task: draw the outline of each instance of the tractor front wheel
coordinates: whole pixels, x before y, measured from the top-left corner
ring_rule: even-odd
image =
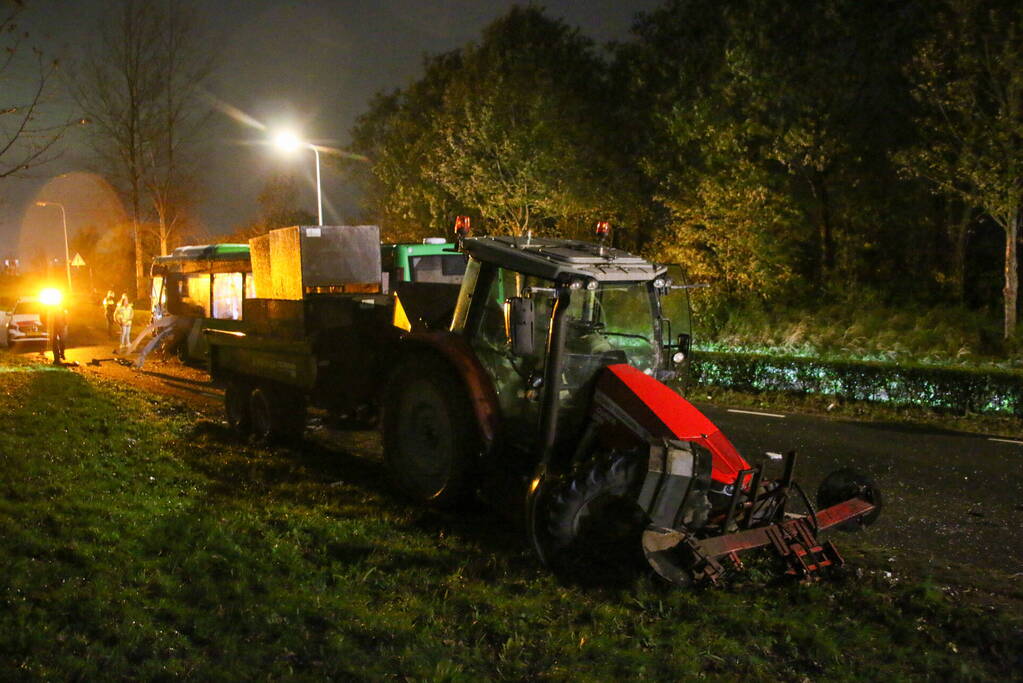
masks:
[[[472,409],[461,381],[453,372],[430,366],[435,360],[427,359],[420,362],[406,362],[396,370],[387,393],[382,422],[382,432],[385,460],[392,479],[400,490],[417,502],[443,507],[458,503],[470,489],[470,472],[472,463],[479,451],[480,443]]]
[[[537,540],[547,561],[557,569],[590,573],[598,566],[621,568],[631,565],[642,566],[642,534],[650,520],[637,502],[646,469],[646,461],[633,454],[613,452],[601,455],[577,468],[573,474],[559,482],[552,483],[540,502],[544,521]]]

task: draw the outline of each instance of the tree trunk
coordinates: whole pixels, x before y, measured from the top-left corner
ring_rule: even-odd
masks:
[[[135,300],[138,300],[145,290],[145,277],[144,272],[142,248],[139,231],[139,223],[137,217],[133,219],[133,235],[135,243],[135,273],[136,287]]]
[[[968,204],[963,203],[960,220],[952,225],[953,235],[953,268],[952,277],[954,289],[953,293],[957,302],[961,305],[965,304],[966,298],[965,286],[966,266],[966,254],[970,224],[972,220],[973,210]]]
[[[819,257],[819,284],[825,286],[830,282],[835,264],[835,253],[833,228],[831,219],[830,202],[827,185],[822,173],[817,172],[813,174],[812,186],[814,195],[818,202],[818,217]]]
[[[1019,235],[1020,223],[1023,215],[1017,207],[1015,213],[1005,225],[1006,237],[1005,263],[1004,308],[1004,338],[1008,340],[1014,337],[1017,323],[1018,268],[1017,257],[1017,247]]]

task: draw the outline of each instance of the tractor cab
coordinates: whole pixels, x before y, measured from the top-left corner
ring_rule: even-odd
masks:
[[[463,335],[493,380],[507,433],[537,436],[536,424],[543,414],[557,441],[574,442],[583,426],[597,375],[607,365],[626,364],[662,382],[676,378],[684,371],[691,333],[689,303],[680,269],[653,264],[640,257],[612,247],[574,240],[535,238],[486,237],[463,239],[462,249],[469,258],[451,329]]]

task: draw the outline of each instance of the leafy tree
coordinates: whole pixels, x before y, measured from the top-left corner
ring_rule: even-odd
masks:
[[[564,24],[546,17],[539,8],[515,8],[487,28],[479,44],[463,49],[463,66],[448,88],[439,125],[445,143],[433,176],[462,204],[479,207],[480,214],[504,231],[522,235],[528,230],[544,230],[546,220],[563,228],[566,223],[596,217],[609,179],[603,152],[607,142],[605,66],[594,54],[592,42]]]
[[[431,172],[441,149],[442,140],[432,118],[442,108],[445,91],[454,74],[461,67],[461,58],[457,51],[427,58],[424,76],[403,91],[378,95],[353,128],[351,149],[370,160],[369,164],[348,158],[340,158],[340,164],[364,190],[364,203],[373,220],[381,224],[387,238],[396,241],[407,241],[450,231],[455,215],[470,212],[433,178]]]
[[[549,19],[538,8],[515,8],[486,28],[480,42],[428,60],[424,77],[405,90],[377,98],[353,131],[353,149],[373,160],[369,173],[363,176],[374,213],[400,232],[449,230],[455,214],[466,213],[484,218],[495,231],[512,233],[561,231],[582,225],[611,206],[611,177],[605,153],[610,139],[605,65],[595,54],[591,42],[561,22]]]
[[[918,121],[922,137],[920,146],[899,157],[910,172],[930,181],[940,192],[988,215],[1004,232],[1003,334],[1006,339],[1014,336],[1017,324],[1018,274],[1018,242],[1023,224],[1023,7],[1016,3],[995,3],[976,0],[950,0],[943,5],[934,37],[922,42],[909,71],[915,85],[914,94],[924,109]]]
[[[670,210],[671,220],[661,244],[677,240],[689,241],[690,250],[723,259],[717,266],[718,277],[728,287],[771,293],[778,285],[800,279],[825,287],[836,287],[861,277],[867,252],[880,240],[900,234],[884,226],[914,215],[906,206],[898,217],[889,187],[898,180],[886,153],[903,132],[908,98],[900,89],[898,63],[908,52],[901,48],[911,23],[904,14],[914,9],[894,9],[886,3],[839,0],[811,4],[775,3],[758,0],[727,4],[698,0],[674,0],[636,23],[637,42],[619,54],[631,63],[634,105],[649,103],[650,143],[640,149],[640,163],[655,186],[655,197]],[[748,272],[745,257],[729,261],[725,255],[756,254],[761,265]],[[750,278],[757,272],[771,279]]]

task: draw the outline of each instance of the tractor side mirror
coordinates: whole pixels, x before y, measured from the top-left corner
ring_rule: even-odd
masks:
[[[517,356],[528,356],[534,354],[534,312],[533,299],[521,297],[511,297],[505,301],[505,319],[506,333],[511,341],[512,353]]]

